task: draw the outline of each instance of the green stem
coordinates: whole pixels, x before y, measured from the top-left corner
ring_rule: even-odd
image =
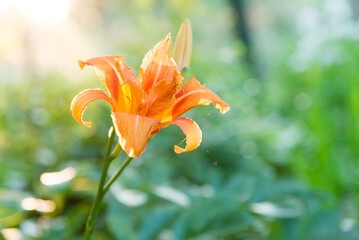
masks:
[[[115,134],[115,131],[113,127],[112,127],[110,131],[107,147],[103,165],[100,181],[98,187],[97,193],[94,201],[88,218],[86,224],[85,236],[84,239],[86,240],[90,240],[93,232],[93,229],[94,223],[98,214],[102,200],[106,191],[103,191],[103,186],[104,186],[108,170],[111,160],[110,155],[112,147]]]
[[[123,161],[123,163],[117,171],[106,184],[103,188],[103,192],[106,193],[115,180],[119,177],[128,164],[130,163],[133,158],[132,157],[128,157],[124,163]]]
[[[118,157],[119,155],[122,151],[122,149],[119,143],[117,143],[114,150],[113,151],[110,157],[109,156],[110,161],[111,161]]]

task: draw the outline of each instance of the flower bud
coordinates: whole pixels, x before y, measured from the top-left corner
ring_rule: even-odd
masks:
[[[187,18],[182,24],[177,35],[176,39],[172,56],[175,61],[177,65],[177,69],[180,73],[185,67],[189,68],[192,49],[192,30],[190,22]]]

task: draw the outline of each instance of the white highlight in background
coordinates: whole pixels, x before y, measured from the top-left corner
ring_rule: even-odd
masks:
[[[5,228],[1,230],[1,234],[2,234],[5,240],[21,240],[22,238],[22,234],[20,230],[16,228]]]
[[[46,200],[38,199],[31,197],[29,197],[22,200],[21,205],[24,210],[30,211],[35,210],[41,212],[52,212],[56,209],[56,205],[54,201],[50,200]]]
[[[66,20],[70,10],[70,0],[63,0],[59,1],[55,0],[13,0],[14,6],[24,15],[31,20],[38,23],[45,25],[59,24],[64,22]]]
[[[76,171],[73,167],[69,167],[59,172],[51,172],[43,173],[40,177],[40,181],[45,185],[49,186],[61,184],[69,181],[75,177],[77,172]]]

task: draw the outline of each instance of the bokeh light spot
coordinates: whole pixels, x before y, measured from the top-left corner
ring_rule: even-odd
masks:
[[[5,228],[1,230],[1,233],[5,240],[18,240],[22,239],[22,234],[20,230],[16,228]]]
[[[46,200],[38,199],[31,197],[29,197],[22,200],[21,205],[24,210],[30,211],[35,210],[41,212],[52,212],[56,209],[56,205],[54,201],[50,200]]]
[[[69,181],[74,178],[77,172],[76,171],[73,167],[69,167],[59,172],[49,172],[43,173],[40,177],[40,181],[45,185],[49,186],[61,184]]]

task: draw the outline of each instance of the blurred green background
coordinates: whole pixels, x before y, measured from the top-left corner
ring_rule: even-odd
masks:
[[[48,1],[44,0],[0,0],[0,239],[81,239],[86,219],[95,194],[111,120],[109,104],[100,101],[90,104],[83,119],[95,122],[91,128],[82,127],[71,117],[70,106],[72,98],[83,89],[103,87],[90,68],[80,71],[76,60],[105,55],[125,55],[127,64],[137,74],[143,55],[170,31],[174,39],[181,22],[186,18],[191,19],[194,38],[191,74],[230,104],[232,110],[223,116],[211,106],[200,106],[186,114],[198,122],[203,132],[203,142],[196,151],[178,155],[173,152],[173,145],[181,143],[185,135],[176,127],[164,128],[149,144],[144,154],[132,162],[107,195],[95,226],[94,239],[195,239],[200,240],[223,239],[331,239],[335,240],[358,239],[359,165],[359,4],[357,0],[250,1],[160,0],[115,1],[83,0]],[[110,172],[116,171],[125,156],[121,156],[111,165]]]

